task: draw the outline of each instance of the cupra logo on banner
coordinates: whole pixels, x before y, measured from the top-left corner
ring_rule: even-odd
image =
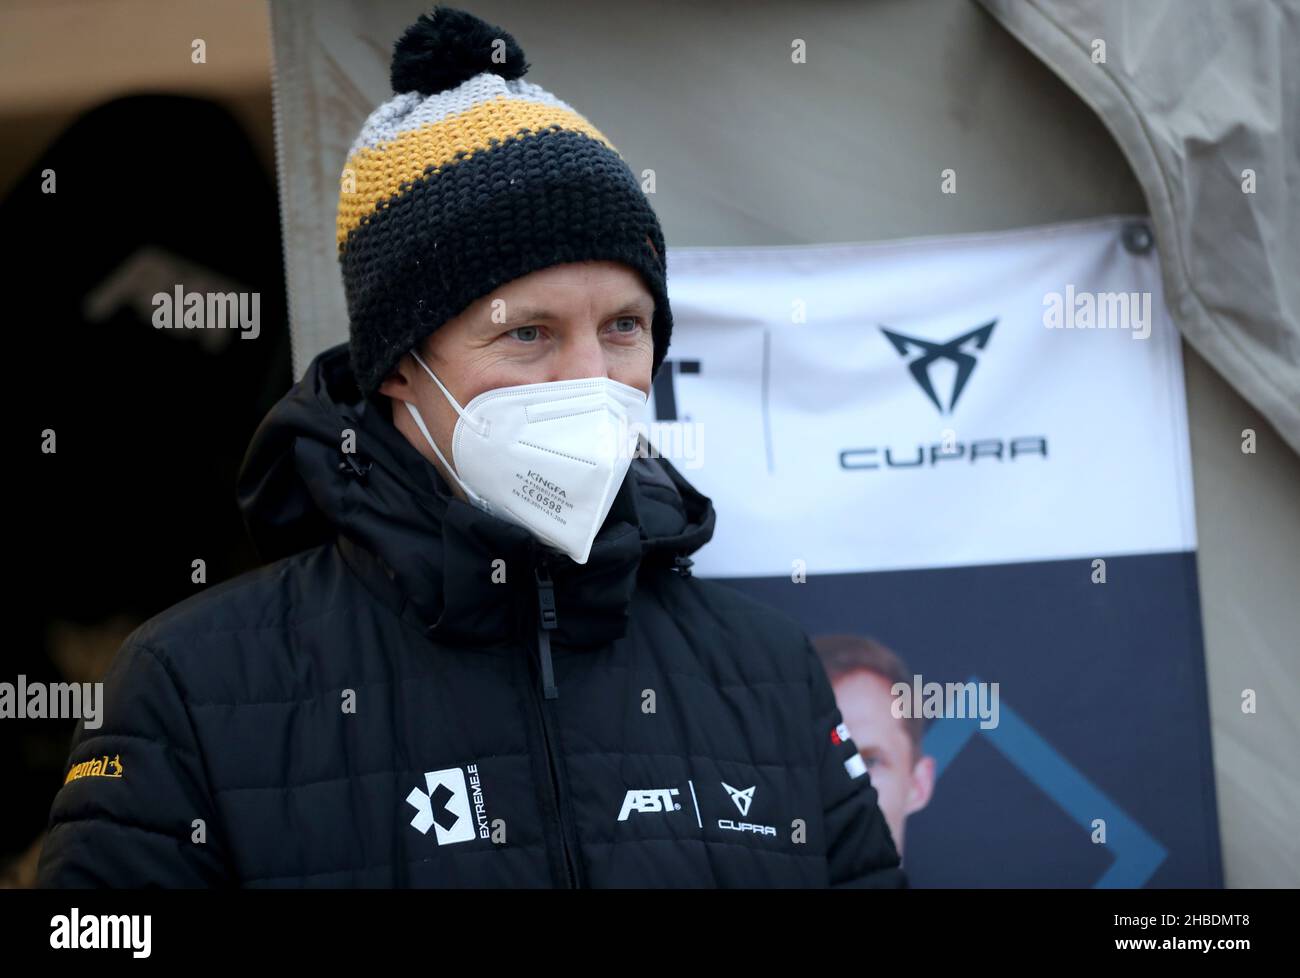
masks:
[[[1023,456],[1034,455],[1045,461],[1048,456],[1048,438],[1044,435],[1027,435],[1012,437],[982,437],[958,439],[955,431],[949,426],[942,431],[940,441],[918,443],[908,438],[904,444],[881,444],[841,449],[838,454],[839,468],[847,470],[886,470],[931,469],[942,463],[963,462],[969,465],[981,460],[993,462],[1014,462]],[[880,326],[881,331],[897,352],[908,361],[907,367],[914,380],[942,416],[952,414],[977,365],[977,353],[985,348],[999,319],[994,319],[941,343],[907,335]],[[941,380],[947,375],[952,375],[951,390],[941,393],[936,390],[936,378]],[[932,372],[932,367],[941,361],[947,361],[955,367]]]
[[[909,372],[941,414],[951,414],[977,363],[976,356],[965,348],[969,346],[983,351],[998,320],[994,320],[942,343],[904,335],[881,326],[881,330],[899,354],[904,357],[913,357],[908,365]],[[956,365],[957,372],[946,408],[936,393],[930,374],[931,366],[941,360],[947,360]]]

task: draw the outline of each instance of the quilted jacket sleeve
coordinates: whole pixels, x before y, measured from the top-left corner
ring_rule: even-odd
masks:
[[[126,640],[105,677],[97,727],[87,729],[85,720],[78,721],[68,762],[67,779],[54,798],[38,869],[37,887],[203,887],[226,883],[225,860],[201,754],[187,707],[166,662],[152,650]]]
[[[824,667],[809,641],[807,647],[824,813],[830,886],[834,888],[905,888],[908,884],[892,837],[856,745],[851,739],[837,739],[832,736],[842,724],[842,715],[836,704],[832,687]]]

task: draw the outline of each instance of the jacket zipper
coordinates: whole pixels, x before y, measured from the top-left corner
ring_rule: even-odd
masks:
[[[560,832],[561,846],[565,867],[565,883],[568,888],[580,887],[578,870],[564,817],[562,788],[553,745],[559,740],[552,728],[550,713],[546,700],[558,700],[558,690],[555,683],[550,644],[550,633],[557,628],[557,619],[553,584],[544,555],[535,566],[539,605],[538,640],[538,656],[543,694],[539,699],[536,687],[529,687],[540,717],[557,820]]]

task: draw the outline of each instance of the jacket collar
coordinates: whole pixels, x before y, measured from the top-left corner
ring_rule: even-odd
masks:
[[[583,566],[536,540],[528,530],[485,513],[456,497],[440,474],[393,425],[386,397],[362,398],[354,387],[344,345],[318,355],[303,380],[273,409],[255,435],[240,475],[239,497],[248,527],[264,556],[284,555],[333,536],[344,559],[377,598],[438,642],[487,646],[516,640],[537,627],[539,570],[553,579],[557,619],[553,642],[574,647],[599,647],[624,635],[638,576],[644,564],[662,564],[692,552],[712,537],[713,507],[663,459],[635,459]],[[355,434],[355,452],[341,453],[344,430]]]
[[[632,476],[626,477],[585,564],[579,565],[566,555],[538,542],[527,530],[490,515],[453,496],[439,472],[429,467],[445,496],[439,521],[421,526],[408,526],[402,540],[397,540],[387,527],[377,523],[367,533],[355,523],[337,538],[340,552],[365,583],[402,617],[435,640],[452,644],[489,645],[509,642],[536,628],[539,600],[538,575],[552,579],[556,604],[556,626],[552,642],[575,647],[601,646],[624,636],[642,554],[642,544]]]

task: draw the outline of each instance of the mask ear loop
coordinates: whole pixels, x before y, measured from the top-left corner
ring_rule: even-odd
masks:
[[[443,454],[428,429],[420,413],[410,401],[404,401],[405,406],[427,442],[470,500],[481,500],[479,496],[463,482],[455,468]],[[412,354],[435,381],[463,420],[472,427],[481,431],[482,427],[469,418],[446,389],[413,349]]]
[[[415,350],[411,348],[410,353],[434,381],[462,420],[482,436],[487,434],[487,426],[485,422],[480,422],[469,416],[427,365]]]

